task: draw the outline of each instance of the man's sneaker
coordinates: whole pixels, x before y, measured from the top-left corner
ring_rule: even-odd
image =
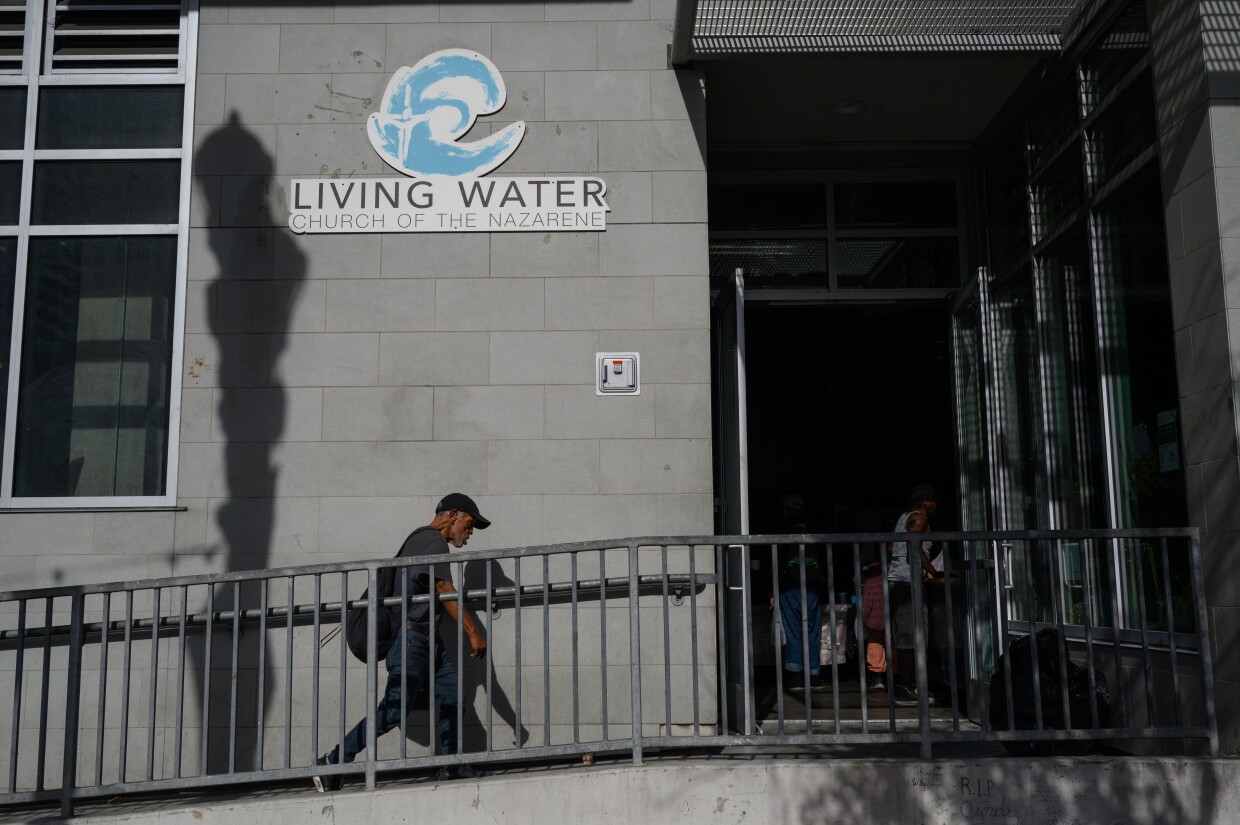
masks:
[[[886,691],[886,685],[884,677],[876,674],[873,674],[868,677],[867,684],[867,691]]]
[[[804,672],[795,672],[783,670],[783,683],[785,691],[800,693],[805,693],[805,676]]]
[[[483,777],[485,774],[472,766],[468,764],[453,766],[446,766],[440,769],[435,776],[435,781],[439,782],[450,781],[456,779],[475,779]]]
[[[340,790],[343,778],[338,774],[328,774],[321,776],[317,775],[313,776],[313,781],[318,792],[322,793],[327,792],[334,792]],[[322,766],[335,764],[331,757],[331,751],[316,759],[315,766]]]
[[[918,693],[916,689],[903,685],[896,684],[893,693],[895,704],[899,706],[912,706],[918,704]]]
[[[829,690],[832,684],[824,677],[820,674],[811,676],[811,690],[817,692],[821,692]]]

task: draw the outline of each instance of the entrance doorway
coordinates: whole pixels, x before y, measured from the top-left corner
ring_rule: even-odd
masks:
[[[951,319],[947,302],[904,304],[848,304],[788,305],[748,302],[745,310],[750,523],[752,533],[786,533],[779,502],[791,492],[802,497],[805,527],[811,532],[879,532],[891,530],[914,485],[932,484],[943,500],[932,525],[939,530],[956,529],[956,467],[950,339]]]

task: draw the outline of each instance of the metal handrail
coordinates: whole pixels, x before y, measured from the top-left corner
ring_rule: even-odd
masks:
[[[1145,529],[723,536],[660,536],[478,551],[445,557],[462,583],[466,562],[485,561],[486,586],[428,596],[401,592],[382,602],[404,619],[414,605],[463,599],[492,639],[492,655],[468,669],[463,632],[445,640],[459,665],[455,707],[457,730],[463,730],[467,679],[486,689],[476,726],[486,732],[484,745],[443,755],[409,753],[407,713],[417,699],[401,681],[400,754],[377,753],[375,700],[381,677],[375,656],[378,570],[445,563],[444,556],[386,559],[0,592],[0,670],[15,674],[7,763],[0,751],[0,805],[57,802],[68,816],[78,800],[118,794],[357,774],[372,788],[379,773],[450,765],[554,758],[586,753],[626,753],[638,764],[646,750],[752,744],[781,745],[917,743],[927,758],[937,742],[1000,742],[1030,747],[1128,739],[1201,740],[1210,754],[1218,750],[1211,655],[1187,655],[1186,647],[1211,650],[1196,529]],[[893,688],[903,600],[911,599],[916,710],[900,710],[890,690],[871,716],[864,661],[842,665],[837,637],[832,636],[829,679],[830,713],[784,691],[801,686],[807,698],[818,694],[807,670],[786,678],[779,649],[762,652],[754,606],[772,602],[775,622],[798,638],[803,662],[820,653],[813,607],[822,585],[862,604],[862,546],[917,547],[928,538],[960,552],[944,552],[944,576],[954,583],[931,596],[917,575],[904,596],[887,581],[887,553],[879,553],[887,681]],[[1133,540],[1159,545],[1158,559],[1149,550],[1150,582],[1164,597],[1151,611],[1140,563],[1132,621],[1090,603],[1091,593],[1112,594],[1125,583],[1090,579],[1090,553],[1119,553]],[[1084,577],[1083,638],[1070,638],[1059,567],[1052,564],[1051,605],[1035,604],[1031,555],[1074,554]],[[985,708],[976,715],[961,707],[960,661],[987,647],[1008,653],[991,686],[1001,692],[999,727]],[[348,607],[368,608],[370,665],[351,664],[341,641],[329,649],[327,634]],[[315,767],[319,744],[338,744],[360,704],[366,708],[366,755],[356,763]],[[946,634],[949,711],[929,709],[930,603]],[[809,552],[825,561],[821,586],[781,580],[780,559]],[[1039,645],[1028,644],[1027,663],[1007,650],[1022,625],[1057,633],[1052,659],[1039,663]],[[1189,580],[1195,628],[1177,627],[1170,592],[1174,557]],[[1026,684],[1012,672],[1027,665],[1035,720],[1018,722],[1014,697]],[[1069,707],[1069,673],[1087,673],[1090,693],[1087,712]],[[553,706],[572,710],[553,719],[551,660],[572,686]],[[1110,725],[1096,687],[1104,677],[1116,687],[1116,718]],[[833,633],[847,610],[832,599],[817,612]],[[311,747],[293,746],[294,719],[307,715]],[[120,737],[120,760],[104,765],[104,732]],[[1124,671],[1120,635],[1141,656],[1142,667]],[[145,720],[129,717],[144,679],[148,694]],[[857,714],[841,708],[855,676],[861,701]],[[367,599],[347,599],[351,577],[366,579]],[[99,682],[94,709],[82,700],[88,677]],[[265,754],[264,736],[283,737],[283,754]],[[427,699],[428,734],[434,742],[438,705]],[[339,581],[343,598],[322,598],[322,584]],[[1014,563],[1024,587],[999,586]],[[297,680],[313,691],[309,703],[292,699]],[[323,698],[338,705],[334,724],[319,712]],[[1200,697],[1186,701],[1186,675],[1198,680]],[[65,769],[57,781],[46,767],[58,752]],[[199,733],[196,768],[183,741]],[[359,667],[365,670],[364,692],[348,685]],[[34,753],[20,744],[22,735],[38,731]],[[567,560],[570,571],[550,576],[553,559]],[[50,674],[64,670],[63,704]],[[513,747],[499,745],[496,732],[512,731]],[[157,759],[155,741],[162,734],[168,751]],[[521,575],[537,565],[542,573],[524,584]],[[1004,543],[1022,550],[1010,560],[1000,548]],[[431,611],[431,651],[440,637]],[[190,592],[207,602],[190,610]],[[321,677],[336,673],[336,691]],[[93,777],[88,740],[94,732]]]

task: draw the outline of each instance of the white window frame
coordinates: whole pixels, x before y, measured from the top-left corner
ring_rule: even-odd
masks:
[[[0,150],[0,161],[21,161],[22,170],[18,226],[0,226],[0,236],[17,238],[17,248],[10,359],[0,472],[0,511],[38,509],[73,510],[125,509],[158,509],[176,507],[183,371],[192,145],[193,140],[198,20],[198,0],[181,0],[177,69],[173,70],[121,71],[66,69],[51,70],[50,49],[45,55],[45,8],[56,0],[27,0],[22,71],[17,74],[0,74],[0,87],[24,87],[27,93],[24,146],[19,150]],[[177,237],[170,375],[165,494],[156,496],[104,496],[14,497],[13,484],[29,242],[35,236],[111,237],[118,235],[156,235]],[[177,224],[71,225],[30,225],[35,161],[80,159],[180,159],[181,167]],[[40,89],[47,86],[131,86],[152,85],[183,86],[183,127],[180,149],[35,150]]]

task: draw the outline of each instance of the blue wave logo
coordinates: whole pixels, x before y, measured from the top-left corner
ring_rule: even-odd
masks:
[[[477,52],[460,49],[448,49],[431,54],[412,67],[403,67],[394,74],[387,87],[379,111],[370,115],[367,130],[372,145],[390,166],[409,176],[450,176],[484,175],[501,165],[517,148],[525,133],[525,122],[517,122],[488,137],[465,143],[459,141],[474,125],[478,117],[499,111],[506,102],[506,88],[496,66]]]

